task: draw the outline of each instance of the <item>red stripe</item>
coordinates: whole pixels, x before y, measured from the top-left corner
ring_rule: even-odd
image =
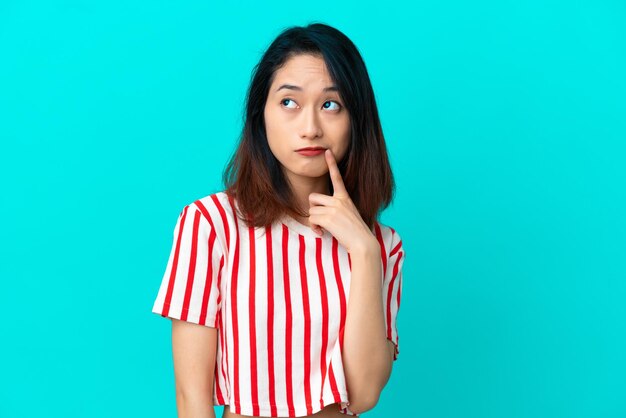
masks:
[[[399,311],[401,299],[401,286],[399,282],[398,286],[397,295],[397,308]],[[400,252],[399,254],[399,258],[402,258],[403,252]]]
[[[271,416],[276,416],[278,415],[276,403],[275,386],[274,353],[273,345],[274,331],[274,292],[273,283],[274,277],[271,227],[269,225],[266,229],[266,257],[268,269],[268,275],[267,273],[268,283],[267,291],[268,297],[267,330],[268,367],[269,385],[269,401],[271,409]]]
[[[307,277],[305,259],[305,244],[303,235],[299,235],[299,266],[302,291],[302,295],[304,319],[304,343],[303,341],[304,355],[303,361],[304,365],[304,391],[307,409],[307,415],[312,415],[310,379],[311,360],[311,320],[308,289],[307,282]]]
[[[383,278],[385,277],[386,273],[387,264],[387,260],[386,251],[383,238],[382,236],[382,232],[378,223],[379,222],[376,222],[375,227],[376,237],[379,243],[381,250],[381,258],[383,266]]]
[[[322,258],[322,238],[316,238],[316,258],[318,275],[320,286],[320,291],[322,303],[322,341],[320,361],[321,377],[321,388],[323,388],[326,375],[326,364],[328,337],[328,328],[329,314],[328,299],[326,285],[326,281],[323,269]],[[324,404],[323,400],[320,400],[320,407],[324,409]]]
[[[189,307],[195,275],[195,270],[197,258],[198,234],[201,213],[195,210],[194,215],[194,220],[192,232],[192,245],[190,253],[190,261],[188,269],[187,279],[182,310],[180,319],[187,322]]]
[[[181,217],[179,220],[179,227],[175,250],[174,257],[171,268],[170,275],[168,282],[168,286],[164,302],[163,311],[161,315],[165,317],[169,316],[169,310],[171,302],[175,281],[182,238],[186,216],[189,206],[184,206]]]
[[[337,403],[341,402],[341,397],[339,393],[337,384],[332,365],[332,360],[329,367],[329,377],[331,388],[331,393],[332,391],[334,397],[334,401]]]
[[[224,255],[222,255],[220,259],[220,263],[218,271],[217,280],[217,286],[218,292],[216,304],[221,307],[221,278],[222,270],[224,263]],[[218,328],[218,318],[222,312],[218,312],[215,319],[214,327]]]
[[[337,239],[333,237],[332,244],[332,255],[334,274],[338,292],[339,293],[340,309],[340,324],[338,336],[341,352],[343,345],[343,339],[346,317],[347,314],[346,299],[340,268],[338,254],[338,243]],[[335,402],[341,402],[341,397],[339,393],[337,384],[333,369],[332,360],[329,369],[329,376],[331,387]]]
[[[241,409],[239,387],[239,382],[240,378],[239,373],[239,352],[238,329],[237,294],[237,288],[239,261],[239,229],[238,225],[239,221],[234,208],[234,204],[231,197],[229,195],[229,202],[232,211],[235,215],[234,219],[235,229],[235,248],[231,282],[231,297],[232,321],[233,345],[234,365],[233,363],[234,383],[234,412],[241,415]]]
[[[285,301],[286,305],[286,311],[285,342],[286,346],[285,350],[286,354],[285,368],[286,394],[289,411],[289,416],[295,416],[295,410],[292,385],[292,336],[292,312],[290,295],[288,247],[289,231],[287,226],[283,225],[282,248],[283,273]]]
[[[396,253],[399,251],[402,246],[402,241],[399,241],[395,247],[392,250],[389,255],[389,257],[391,257]]]
[[[218,402],[218,404],[224,404],[224,399],[220,388],[218,372],[219,368],[215,366],[214,371],[215,369],[214,378],[214,391],[216,395]]]
[[[250,250],[250,271],[249,300],[248,304],[249,308],[250,341],[251,381],[251,396],[254,416],[259,416],[258,393],[257,359],[256,336],[256,326],[255,313],[256,307],[255,303],[256,295],[255,289],[256,283],[255,271],[256,267],[255,242],[255,228],[252,226],[248,226],[248,231]]]
[[[340,310],[340,318],[339,337],[340,347],[343,348],[343,337],[346,318],[347,313],[346,300],[346,296],[344,290],[343,282],[340,269],[338,255],[338,241],[333,236],[332,247],[332,254],[334,273],[338,291],[339,292]]]
[[[225,338],[225,334],[223,318],[220,313],[220,318],[221,322],[220,331],[221,339],[220,337],[222,359],[221,364],[222,373],[226,388],[226,393],[228,398],[230,398],[230,387],[228,383],[228,376],[224,369],[225,363],[227,367],[227,350]]]
[[[211,229],[215,230],[215,226],[211,217],[208,211],[208,210],[202,202],[201,200],[196,200],[194,203],[198,208],[202,214],[210,224],[211,225]]]
[[[208,210],[204,205],[201,200],[197,200],[195,203],[201,212],[210,224],[211,228],[211,236],[217,237],[215,225],[211,216]],[[220,306],[221,295],[218,291],[217,306]],[[218,274],[218,289],[221,289],[220,284],[220,277]],[[217,327],[217,315],[216,315],[214,327]],[[210,252],[209,260],[213,260],[211,256],[214,252]],[[212,195],[214,202],[217,196]],[[224,255],[219,263],[223,263]],[[220,272],[221,270],[221,264],[220,265]],[[224,221],[224,218],[221,219]]]
[[[224,326],[221,308],[216,317],[215,327],[218,328],[220,335],[220,340],[221,354],[222,356],[220,364],[217,368],[220,369],[224,383],[226,385],[227,378],[224,366],[226,358],[225,355],[226,355],[224,338]],[[217,279],[218,296],[217,305],[220,306],[221,294],[221,279],[222,271],[224,264],[224,256],[221,256]],[[221,386],[221,385],[217,379],[216,383]],[[225,388],[228,397],[228,392],[227,388]]]
[[[397,297],[397,311],[399,311],[401,298],[401,288],[400,283],[398,284]],[[396,346],[397,352],[394,357],[395,359],[399,353],[399,335],[396,329]],[[401,258],[403,254],[402,250],[399,254],[399,258]]]
[[[208,245],[207,264],[207,269],[203,294],[203,298],[200,316],[199,323],[205,325],[208,307],[211,295],[213,278],[213,265],[212,261],[213,247],[216,236],[215,231],[211,228]],[[217,317],[217,314],[214,316]]]
[[[215,193],[211,197],[214,203],[220,214],[222,220],[222,224],[224,228],[224,230],[226,241],[226,245],[230,246],[230,234],[229,227],[225,210]],[[232,209],[233,206],[233,201],[229,196],[228,200]],[[236,219],[236,214],[235,214],[234,210],[230,213],[233,213]]]
[[[392,338],[391,309],[391,301],[394,285],[395,280],[397,276],[400,258],[398,256],[394,265],[392,277],[390,281],[388,286],[387,301],[387,336],[390,340]]]
[[[230,249],[230,239],[229,226],[226,215],[225,210],[218,198],[217,194],[212,194],[211,198],[219,212],[226,239],[226,243],[225,244],[227,253]],[[229,353],[228,341],[226,337],[227,332],[224,332],[223,337],[224,348],[223,353],[225,354],[224,358],[224,362],[226,365],[226,384],[228,395],[229,400],[231,395],[230,391],[232,387],[230,380],[230,363],[226,354]],[[229,198],[229,202],[232,209],[232,202]],[[227,309],[225,305],[222,309]]]

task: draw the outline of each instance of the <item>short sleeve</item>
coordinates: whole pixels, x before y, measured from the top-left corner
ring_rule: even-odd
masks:
[[[384,316],[386,327],[386,335],[388,340],[392,341],[395,345],[394,362],[399,354],[399,337],[397,323],[397,318],[400,306],[403,274],[402,269],[405,257],[405,253],[400,235],[396,231],[392,229],[392,238],[389,252],[388,252],[383,282],[383,296]]]
[[[214,230],[206,216],[194,203],[184,207],[180,213],[173,234],[173,241],[166,267],[156,298],[153,305],[152,312],[160,315],[210,327],[217,328],[221,303],[220,287],[224,258]]]

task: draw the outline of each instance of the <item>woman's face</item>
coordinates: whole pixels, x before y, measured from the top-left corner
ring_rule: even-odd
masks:
[[[328,173],[328,167],[323,153],[313,156],[300,155],[297,150],[306,147],[317,147],[330,148],[338,162],[344,157],[350,141],[350,121],[349,114],[333,83],[322,58],[311,55],[299,54],[286,61],[285,65],[276,71],[274,79],[269,91],[264,111],[266,133],[271,151],[281,164],[285,175],[295,184],[302,183],[303,178],[318,178]]]

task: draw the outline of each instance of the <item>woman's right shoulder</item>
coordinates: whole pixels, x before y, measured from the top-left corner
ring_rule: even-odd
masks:
[[[236,204],[235,200],[224,191],[218,191],[199,198],[185,205],[180,212],[179,219],[185,211],[199,212],[206,224],[210,225],[210,228],[214,230],[217,235],[218,239],[226,249],[235,223],[235,212]]]
[[[198,210],[209,219],[217,219],[222,217],[231,218],[234,213],[234,200],[224,191],[219,191],[199,198],[187,204],[190,208]]]

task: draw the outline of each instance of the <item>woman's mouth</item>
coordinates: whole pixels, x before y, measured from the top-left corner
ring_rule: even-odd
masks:
[[[325,151],[325,149],[321,148],[317,149],[302,149],[295,152],[297,152],[301,155],[306,156],[316,156],[324,153]]]

